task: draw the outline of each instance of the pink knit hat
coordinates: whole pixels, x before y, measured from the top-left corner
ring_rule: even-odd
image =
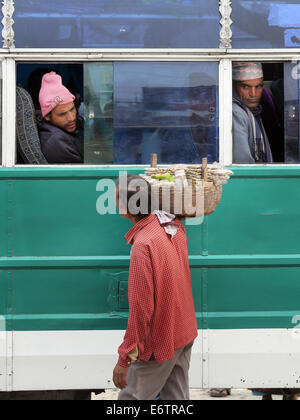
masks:
[[[56,106],[68,104],[74,102],[75,96],[71,94],[67,88],[63,86],[62,82],[62,78],[54,72],[51,72],[43,76],[41,89],[39,95],[39,100],[42,112],[43,117],[47,116]]]

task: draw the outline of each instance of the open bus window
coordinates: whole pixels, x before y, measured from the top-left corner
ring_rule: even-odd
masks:
[[[83,117],[83,64],[52,64],[18,64],[17,69],[17,112],[16,117],[17,159],[17,163],[22,164],[83,163],[83,128],[84,124]],[[63,85],[71,92],[75,99],[73,104],[74,112],[74,121],[77,126],[74,133],[67,129],[52,121],[54,111],[43,118],[41,108],[39,101],[39,95],[43,77],[49,72],[52,72],[62,79]],[[57,100],[60,96],[56,96],[53,101]],[[51,116],[51,120],[47,121],[49,115]]]
[[[122,62],[112,63],[67,64],[54,65],[18,64],[18,85],[29,92],[33,100],[37,122],[40,127],[39,135],[44,122],[42,118],[38,98],[42,77],[47,73],[53,71],[61,75],[64,84],[76,98],[77,113],[83,127],[82,162],[66,161],[55,161],[45,152],[44,139],[41,143],[41,149],[48,163],[75,163],[110,165],[133,164],[149,164],[152,153],[158,153],[158,162],[163,164],[182,163],[200,163],[206,155],[211,163],[219,159],[218,98],[218,63],[188,63],[174,62],[170,63],[156,62],[147,63],[141,62]],[[26,159],[17,136],[19,154],[17,163],[47,163],[43,161],[36,162]]]
[[[195,0],[62,0],[43,1],[39,0],[18,0],[15,5],[14,24],[16,48],[218,48],[219,44],[220,18],[218,1]]]
[[[266,48],[300,48],[300,5],[299,0],[235,0],[233,3],[232,21],[233,19],[233,48],[241,49],[245,48],[249,49]]]
[[[238,62],[233,62],[233,163],[240,164],[260,164],[283,163],[285,159],[285,145],[284,128],[285,124],[284,111],[284,101],[285,99],[283,85],[284,71],[284,65],[280,63]]]
[[[242,164],[284,163],[289,164],[300,163],[300,123],[299,119],[300,109],[300,62],[288,62],[286,63],[233,63],[233,163]],[[247,80],[243,75],[243,70],[247,78],[251,79],[251,73],[246,73],[245,68],[249,68],[253,65],[261,66],[264,78],[264,85],[260,94],[256,92],[256,96],[260,95],[259,104],[254,106],[247,102],[247,95],[250,102],[255,99],[255,94],[250,94],[250,87],[259,84],[259,79]],[[272,156],[268,155],[267,150],[268,144]],[[239,78],[245,79],[241,81],[234,80]],[[243,90],[243,85],[250,85]],[[259,140],[263,137],[264,143]]]

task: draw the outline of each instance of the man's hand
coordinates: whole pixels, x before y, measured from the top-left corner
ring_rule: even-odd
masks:
[[[130,366],[126,367],[122,367],[117,364],[114,370],[113,375],[113,381],[116,387],[122,390],[126,388],[128,384],[127,383],[127,377]]]

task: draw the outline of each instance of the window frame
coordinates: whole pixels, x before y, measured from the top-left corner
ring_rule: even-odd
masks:
[[[29,54],[28,50],[15,50],[4,58],[3,63],[3,69],[6,69],[6,74],[10,76],[5,82],[5,89],[2,100],[6,105],[5,116],[6,123],[3,127],[3,134],[6,146],[3,151],[2,166],[7,168],[20,167],[67,168],[67,167],[78,168],[96,167],[111,168],[138,166],[142,167],[146,165],[115,165],[97,164],[93,165],[79,164],[55,165],[57,164],[45,165],[38,165],[16,164],[16,134],[13,128],[16,124],[15,111],[16,105],[16,69],[18,64],[35,63],[45,64],[46,63],[73,63],[110,62],[120,62],[122,61],[131,62],[215,62],[220,64],[222,55],[210,56],[212,55],[193,54],[189,51],[177,53],[173,55],[162,53],[152,50],[146,53],[134,53],[130,50],[127,55],[123,50],[122,52],[110,51],[90,53],[85,53],[81,51],[76,52],[72,51],[70,52],[52,51],[50,56],[44,51],[31,51]],[[220,152],[225,149],[221,147],[222,142],[220,133]],[[220,90],[219,92],[219,102],[220,100]]]

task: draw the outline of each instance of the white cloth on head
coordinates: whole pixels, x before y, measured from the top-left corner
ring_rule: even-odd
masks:
[[[158,210],[153,213],[157,216],[157,217],[161,225],[162,226],[163,226],[166,233],[170,235],[172,239],[177,233],[179,229],[179,228],[178,224],[174,222],[176,218],[176,216],[171,214],[164,211],[158,211]]]

